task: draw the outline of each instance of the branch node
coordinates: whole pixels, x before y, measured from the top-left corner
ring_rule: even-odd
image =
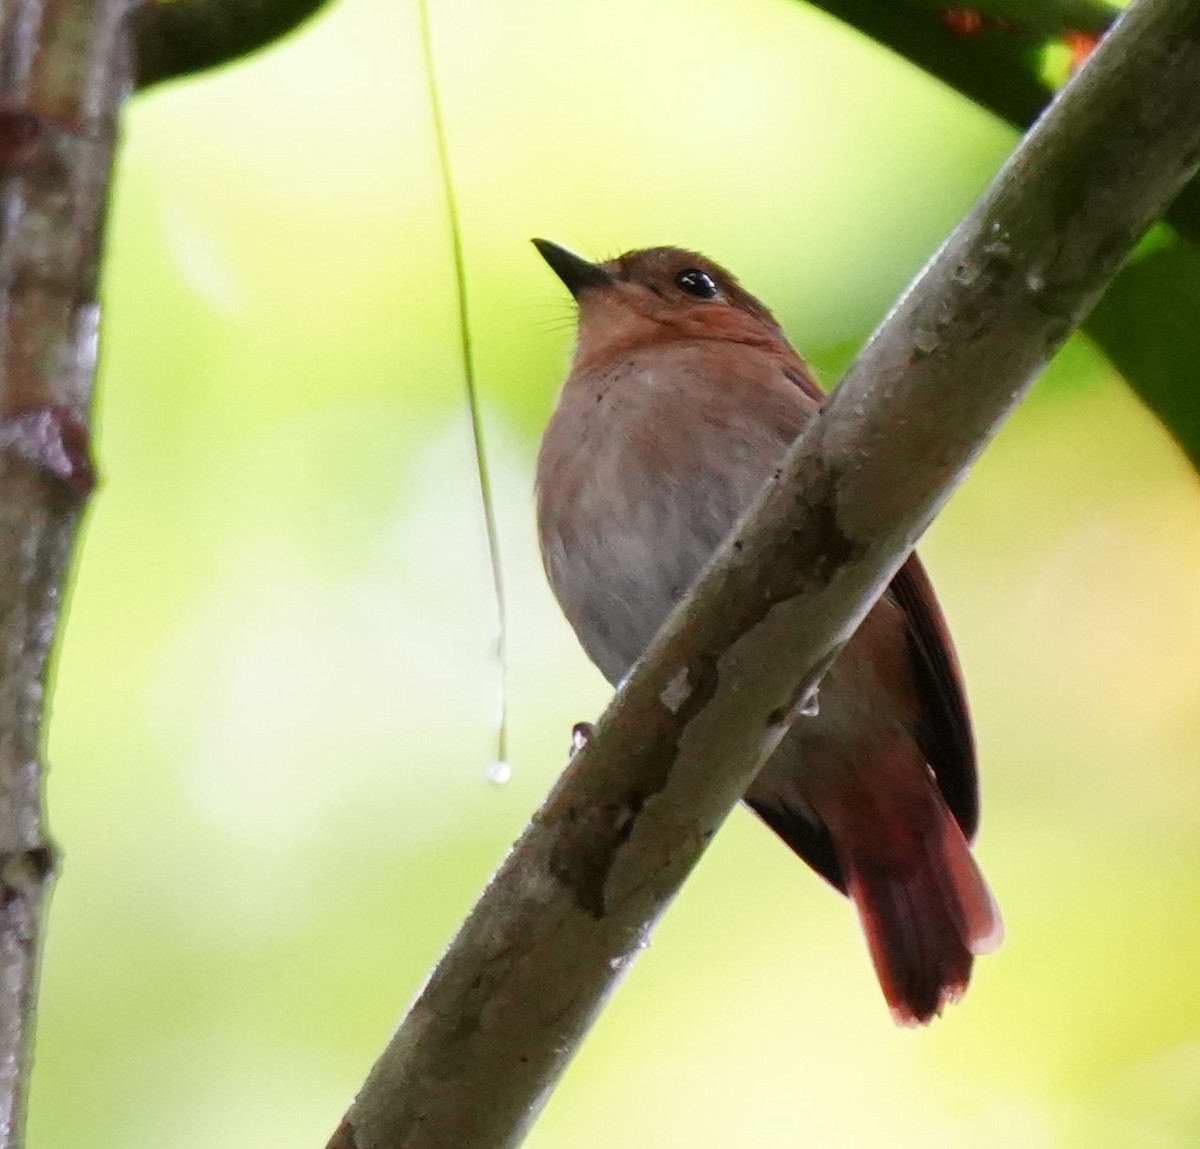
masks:
[[[96,474],[90,451],[90,435],[87,425],[78,413],[64,405],[49,404],[0,416],[0,451],[8,452],[32,464],[65,488],[71,495],[82,502],[95,488]]]
[[[51,843],[42,843],[35,846],[20,850],[0,852],[0,904],[6,905],[15,900],[27,901],[41,894],[58,869],[58,851]]]

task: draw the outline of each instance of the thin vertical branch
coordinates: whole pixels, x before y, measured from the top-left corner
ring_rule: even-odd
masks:
[[[54,851],[45,826],[41,753],[50,650],[58,623],[74,537],[93,478],[89,447],[89,421],[97,339],[97,274],[119,105],[132,80],[124,26],[129,0],[5,0],[0,10],[0,1149],[17,1149],[23,1142],[44,908],[54,869]]]

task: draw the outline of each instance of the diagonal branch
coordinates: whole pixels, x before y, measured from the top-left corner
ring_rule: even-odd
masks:
[[[1092,306],[1138,238],[1200,164],[1200,9],[1193,0],[1136,0],[1102,47],[1054,105],[882,326],[772,482],[665,627],[495,877],[377,1063],[330,1145],[330,1149],[494,1149],[516,1146],[648,932],[788,724],[797,699],[813,686],[949,494],[1045,363]]]
[[[294,31],[320,10],[329,0],[144,0],[136,12],[135,27],[137,88],[142,89],[161,82],[201,72],[233,61],[264,48]]]
[[[980,4],[957,8],[937,0],[806,0],[812,4],[901,55],[1002,118],[1021,128],[1029,127],[1054,94],[1054,87],[1041,74],[1039,58],[1047,43],[1067,32],[1101,34],[1110,26],[1116,14],[1110,6],[1093,0],[1077,0],[1070,4],[1048,4],[1040,0],[1032,11],[1014,3]]]
[[[50,648],[61,611],[65,581],[82,506],[94,483],[89,448],[89,423],[96,348],[98,263],[119,108],[130,81],[129,46],[123,33],[129,0],[5,0],[0,9],[0,1149],[22,1146],[45,900],[54,873],[54,849],[47,836],[42,799],[42,730]]]
[[[1113,8],[1100,0],[999,0],[956,8],[937,0],[807,0],[811,5],[825,11],[907,59],[1014,126],[1026,130],[1055,95],[1055,86],[1042,73],[1042,55],[1050,43],[1072,37],[1094,39],[1105,32],[1117,15]],[[1194,243],[1200,243],[1200,183],[1190,182],[1181,192],[1166,214],[1174,229]]]

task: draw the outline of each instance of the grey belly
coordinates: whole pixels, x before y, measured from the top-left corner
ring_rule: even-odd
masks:
[[[686,489],[676,487],[669,497],[657,496],[612,518],[608,530],[582,535],[569,550],[560,545],[546,557],[551,580],[566,615],[588,655],[612,684],[620,682],[648,645],[673,608],[692,586],[704,565],[732,527],[754,488],[746,493],[711,484],[692,484]]]

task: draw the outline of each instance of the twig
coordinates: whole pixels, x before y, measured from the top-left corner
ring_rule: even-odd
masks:
[[[0,1149],[16,1149],[23,1143],[44,903],[53,876],[55,851],[47,836],[42,805],[42,728],[49,652],[60,614],[65,577],[82,506],[93,484],[88,429],[96,349],[97,271],[119,105],[130,84],[129,51],[123,31],[129,0],[7,0],[0,10]]]
[[[294,31],[322,8],[329,0],[143,0],[136,12],[135,25],[137,86],[140,91],[152,85],[196,73],[233,61],[265,47]]]
[[[1147,224],[1159,215],[1200,162],[1200,7],[1192,0],[1136,0],[1109,38],[1041,122],[879,330],[759,501],[664,628],[480,900],[372,1072],[329,1146],[333,1149],[499,1149],[517,1144],[653,924],[782,733],[794,701],[814,684],[951,491],[1048,359],[1087,312]]]

